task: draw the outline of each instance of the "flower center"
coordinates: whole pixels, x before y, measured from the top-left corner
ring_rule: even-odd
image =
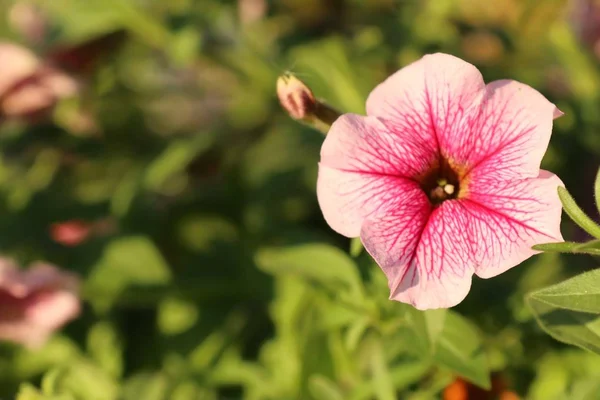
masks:
[[[420,180],[422,188],[429,198],[432,205],[436,206],[440,204],[445,200],[454,199],[458,197],[460,190],[460,182],[458,174],[453,170],[447,162],[443,160],[440,165],[430,171]]]

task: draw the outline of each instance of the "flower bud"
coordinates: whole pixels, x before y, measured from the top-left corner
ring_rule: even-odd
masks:
[[[286,73],[279,77],[277,83],[277,94],[282,106],[292,118],[303,122],[318,130],[324,134],[326,134],[333,122],[342,114],[325,103],[316,99],[315,98],[310,88],[297,78],[290,73]]]
[[[277,85],[277,95],[282,106],[293,119],[302,120],[311,118],[316,108],[316,101],[312,92],[304,83],[291,74],[287,73],[278,78]]]

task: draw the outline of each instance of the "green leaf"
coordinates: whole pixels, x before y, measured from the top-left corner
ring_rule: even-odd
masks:
[[[165,335],[176,335],[185,332],[195,325],[198,320],[199,312],[197,305],[184,299],[172,297],[168,297],[161,301],[158,310],[157,324],[161,333]]]
[[[438,365],[447,368],[475,384],[486,389],[490,389],[490,373],[485,354],[483,350],[481,339],[478,330],[466,319],[453,311],[448,311],[445,320],[444,327],[438,338],[434,359]]]
[[[182,243],[191,250],[201,252],[208,252],[215,244],[220,242],[227,243],[232,243],[239,240],[239,233],[235,225],[226,219],[213,215],[207,215],[195,214],[186,217],[178,226],[178,235]]]
[[[364,247],[360,238],[361,237],[356,237],[358,238],[352,238],[350,244],[350,255],[355,258],[359,256],[362,252],[364,249]]]
[[[19,352],[16,357],[12,360],[11,367],[12,372],[17,376],[25,377],[28,376],[40,375],[54,367],[71,363],[80,357],[80,350],[77,343],[65,336],[55,335],[43,348],[35,352]]]
[[[308,386],[311,396],[316,400],[344,400],[344,395],[336,384],[328,378],[322,375],[316,374],[309,378]]]
[[[397,399],[387,360],[385,354],[383,346],[379,338],[374,338],[371,349],[371,360],[370,360],[372,371],[374,391],[375,391],[375,398],[379,400],[393,400]]]
[[[594,186],[594,193],[596,205],[599,212],[600,212],[600,169],[599,169],[596,175]]]
[[[351,294],[364,298],[363,286],[356,266],[351,258],[336,247],[322,244],[308,244],[298,246],[279,248],[264,249],[258,252],[256,259],[258,266],[264,271],[278,275],[282,274],[297,275],[303,278],[320,283],[331,288],[346,287]]]
[[[566,253],[581,254],[600,255],[600,241],[594,240],[586,243],[566,242],[549,243],[534,245],[532,248],[539,251],[554,252]]]
[[[428,310],[422,313],[425,319],[426,327],[430,345],[431,349],[434,350],[437,344],[439,338],[443,331],[446,321],[447,309],[437,309],[435,310]]]
[[[108,374],[114,378],[118,378],[122,375],[123,369],[123,361],[122,356],[123,350],[118,331],[113,324],[106,321],[102,321],[93,326],[88,333],[87,342],[87,346],[88,352],[97,364]]]
[[[111,400],[116,400],[118,397],[119,387],[116,381],[109,376],[101,369],[87,360],[82,358],[62,368],[60,372],[50,372],[57,375],[52,377],[55,394],[72,394],[75,399],[92,400],[98,398],[98,394],[102,393],[102,399]]]
[[[45,395],[41,393],[33,386],[27,383],[20,385],[19,391],[16,397],[16,400],[75,400],[75,397],[69,394],[53,395]]]
[[[558,194],[565,211],[575,223],[595,238],[600,239],[600,227],[591,219],[586,215],[576,203],[568,191],[563,187],[558,187]]]
[[[397,305],[403,308],[401,320],[403,321],[401,328],[398,332],[406,342],[410,343],[409,349],[417,355],[425,359],[430,358],[435,352],[439,338],[443,331],[446,320],[447,309],[420,311],[409,305]]]
[[[576,311],[557,308],[545,303],[530,299],[529,304],[533,311],[536,319],[541,327],[551,336],[560,341],[580,347],[596,353],[600,354],[600,317],[597,315]]]
[[[547,243],[534,245],[532,248],[539,251],[560,252],[563,253],[571,253],[581,244],[574,242],[557,242],[553,243]]]
[[[144,180],[145,186],[150,190],[160,192],[162,187],[166,184],[176,175],[182,173],[189,163],[197,156],[206,150],[213,142],[213,135],[197,135],[192,139],[184,139],[172,142],[148,167]]]
[[[233,312],[226,320],[224,324],[221,328],[214,331],[192,350],[188,356],[191,368],[197,371],[203,371],[209,369],[217,360],[234,336],[238,335],[245,325],[245,318],[241,315]]]
[[[575,249],[574,253],[584,253],[594,255],[600,255],[600,240],[594,240],[581,244],[579,244]]]
[[[391,379],[396,392],[404,390],[413,384],[419,381],[427,374],[431,371],[431,365],[429,362],[401,360],[403,361],[396,364],[390,371]],[[374,394],[377,390],[372,383],[367,381],[368,382],[359,383],[348,397],[349,400],[369,400],[374,398]]]
[[[529,294],[528,301],[542,302],[554,307],[577,311],[600,314],[600,269],[596,269],[582,274],[555,285],[538,290]]]
[[[600,379],[596,378],[590,378],[577,381],[573,384],[570,392],[567,398],[570,400],[597,400],[600,392]]]
[[[107,246],[101,259],[94,267],[90,277],[86,284],[85,293],[95,307],[101,311],[106,311],[129,286],[165,286],[171,279],[171,272],[162,255],[149,238],[138,236],[133,236],[114,240]]]
[[[556,339],[600,354],[600,268],[580,275],[558,284],[533,292],[527,296],[527,302],[540,326],[549,334]]]
[[[167,400],[167,393],[169,386],[169,380],[163,373],[138,373],[128,380],[123,387],[122,400],[136,400],[140,399],[149,400]]]

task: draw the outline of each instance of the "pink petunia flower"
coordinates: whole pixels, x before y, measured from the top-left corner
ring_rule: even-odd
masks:
[[[428,55],[397,72],[373,90],[367,101],[367,117],[346,113],[333,124],[322,147],[317,188],[318,199],[325,219],[334,230],[347,237],[360,237],[366,249],[381,267],[388,279],[392,299],[410,304],[419,309],[452,307],[462,301],[469,291],[473,273],[482,278],[493,277],[515,266],[535,254],[532,245],[543,242],[562,241],[560,230],[561,205],[555,189],[563,184],[558,177],[539,168],[550,138],[554,118],[563,114],[534,88],[512,80],[498,80],[486,85],[476,67],[454,56],[435,54]]]
[[[47,115],[57,103],[61,99],[75,96],[79,90],[79,83],[70,76],[53,66],[41,61],[32,52],[25,48],[11,43],[0,42],[0,118],[24,118],[33,120]]]
[[[79,279],[73,274],[61,271],[52,265],[41,263],[36,263],[26,270],[20,270],[12,261],[5,259],[0,259],[0,340],[6,340],[22,344],[33,349],[38,348],[43,345],[52,333],[80,314],[80,303],[78,295]]]
[[[93,232],[93,223],[81,220],[67,220],[69,221],[58,222],[51,225],[50,230],[50,237],[56,242],[69,247],[74,247],[80,245],[90,237]]]
[[[48,36],[49,28],[49,22],[47,17],[43,10],[36,4],[30,1],[27,0],[23,1],[16,1],[11,7],[8,13],[8,20],[10,27],[31,43],[38,44],[43,43],[44,39]]]

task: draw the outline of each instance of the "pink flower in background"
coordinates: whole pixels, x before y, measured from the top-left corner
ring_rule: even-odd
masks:
[[[73,274],[62,271],[51,265],[43,263],[36,263],[26,270],[20,270],[12,261],[5,259],[0,259],[0,340],[6,340],[22,344],[30,348],[37,348],[43,345],[52,333],[80,314],[80,303],[78,295],[79,279]]]
[[[317,189],[320,206],[326,220],[334,230],[348,237],[360,237],[365,247],[387,275],[392,299],[411,304],[419,309],[450,307],[462,301],[469,291],[473,273],[482,278],[493,277],[517,265],[537,252],[530,248],[536,243],[562,241],[560,230],[561,205],[555,189],[562,183],[558,177],[539,168],[550,138],[553,119],[563,113],[532,87],[510,80],[495,81],[486,85],[476,67],[449,54],[429,55],[399,71],[373,90],[367,101],[367,117],[346,113],[333,124],[322,147]]]
[[[593,51],[596,57],[600,58],[600,2],[597,0],[569,0],[570,11],[569,16],[570,24],[577,37]]]
[[[0,118],[27,118],[34,119],[46,115],[57,103],[60,99],[75,96],[79,89],[77,81],[60,70],[48,64],[41,62],[32,52],[25,48],[11,43],[0,42]]]
[[[71,247],[75,247],[85,242],[93,237],[100,237],[113,234],[119,229],[114,218],[108,217],[91,221],[87,221],[75,219],[53,223],[50,227],[49,232],[52,240],[64,246]]]
[[[37,44],[42,43],[48,35],[49,27],[48,19],[42,9],[36,4],[30,1],[27,0],[23,1],[18,1],[13,4],[8,13],[8,21],[11,27],[24,38],[31,43]]]
[[[67,220],[69,221],[58,222],[51,225],[50,230],[50,237],[56,242],[69,247],[75,247],[87,240],[93,232],[93,223],[80,220]]]

